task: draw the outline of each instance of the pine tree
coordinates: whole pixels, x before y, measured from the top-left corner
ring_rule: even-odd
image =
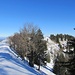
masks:
[[[57,33],[56,39],[56,43],[59,43],[59,35]]]
[[[68,48],[66,52],[61,52],[61,55],[59,51],[59,54],[57,56],[55,63],[54,69],[54,73],[56,73],[58,75],[75,75],[75,39],[71,39],[73,40],[68,41]],[[69,48],[74,48],[74,50],[73,51]]]
[[[70,74],[71,75],[75,75],[75,38],[73,39],[68,42],[72,49],[73,47],[74,49],[72,52],[70,49],[69,54],[69,60],[70,64],[68,70],[68,71]]]
[[[55,38],[54,34],[51,34],[50,37],[51,40],[55,40]]]
[[[36,50],[37,58],[34,59],[38,60],[39,69],[40,71],[40,66],[41,64],[45,64],[45,56],[46,58],[45,53],[46,49],[47,51],[46,41],[43,40],[44,38],[42,33],[40,29],[37,31],[36,37],[37,41],[36,39]]]

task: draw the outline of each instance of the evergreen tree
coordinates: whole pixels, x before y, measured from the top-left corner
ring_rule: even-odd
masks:
[[[57,33],[56,39],[56,43],[59,43],[59,35]]]
[[[64,35],[60,34],[59,35],[61,39],[62,42],[63,40],[63,36]]]
[[[63,51],[59,52],[59,54],[57,56],[55,63],[54,69],[54,73],[56,73],[56,75],[75,75],[75,39],[71,39],[73,40],[68,41],[68,48],[66,52],[61,52]],[[74,50],[69,49],[71,48],[74,48]]]
[[[68,70],[68,71],[70,74],[71,75],[75,75],[75,38],[73,39],[68,42],[70,44],[68,45],[74,48],[74,50],[72,52],[70,49],[69,54],[69,60],[70,64]]]
[[[40,29],[37,31],[36,38],[37,39],[36,42],[37,42],[36,45],[36,50],[37,58],[35,58],[36,60],[34,61],[38,60],[38,62],[37,62],[39,66],[39,70],[40,70],[40,66],[41,64],[45,64],[45,59],[46,55],[45,57],[45,52],[47,49],[46,41],[43,40],[44,38],[42,33]]]
[[[55,38],[54,34],[51,34],[50,37],[51,40],[55,40]]]

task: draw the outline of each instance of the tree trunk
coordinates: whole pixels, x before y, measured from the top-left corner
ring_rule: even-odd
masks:
[[[33,51],[31,51],[29,61],[29,65],[32,67],[34,67],[34,62]]]
[[[38,70],[40,70],[40,57],[39,60]]]

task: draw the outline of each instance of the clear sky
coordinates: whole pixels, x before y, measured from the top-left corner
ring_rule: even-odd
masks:
[[[44,35],[57,34],[57,33],[60,34],[60,33],[64,34],[68,34],[73,35],[75,36],[75,31],[73,29],[75,26],[75,0],[0,0],[0,36],[9,36],[19,31],[21,27],[23,27],[25,23],[33,23],[34,25],[38,25],[42,31]]]

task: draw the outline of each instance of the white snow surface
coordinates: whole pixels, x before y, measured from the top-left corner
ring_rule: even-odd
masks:
[[[41,70],[40,71],[36,70],[36,66],[35,68],[30,67],[26,61],[21,61],[21,58],[17,58],[17,54],[11,50],[8,44],[7,45],[7,40],[3,40],[5,41],[0,42],[0,75],[55,75],[55,74],[51,72],[51,68],[47,66],[46,67],[42,67],[41,65]]]

